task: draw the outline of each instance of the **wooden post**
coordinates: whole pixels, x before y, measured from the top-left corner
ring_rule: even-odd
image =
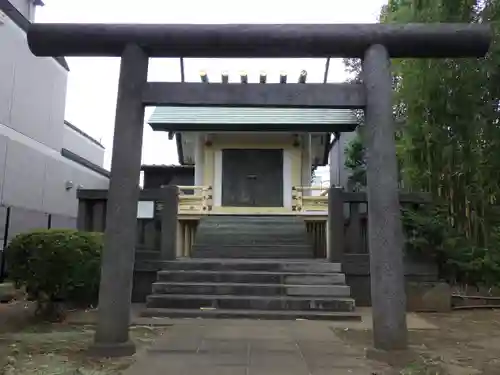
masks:
[[[92,232],[104,232],[106,224],[106,206],[107,200],[97,200],[93,202],[92,209]]]
[[[176,226],[176,256],[179,257],[183,257],[183,231],[182,232],[183,222],[180,220],[178,220]]]
[[[157,233],[156,222],[156,220],[158,219],[154,218],[156,219],[143,219],[144,243],[142,244],[146,250],[159,249],[156,247],[158,244],[157,240],[159,233]]]
[[[367,157],[368,236],[370,263],[374,343],[375,349],[386,350],[400,350],[407,348],[406,302],[403,257],[403,236],[398,187],[398,174],[395,141],[395,132],[392,103],[392,79],[390,67],[390,59],[387,49],[381,45],[374,45],[366,51],[363,69],[363,77],[366,90],[367,104],[365,118],[364,138]]]
[[[190,252],[190,245],[191,239],[190,234],[190,230],[188,222],[186,220],[184,227],[184,240],[183,255],[184,257],[188,257]]]
[[[189,251],[187,255],[187,257],[191,257],[192,253],[192,249],[195,241],[195,236],[196,232],[195,231],[196,227],[194,224],[196,223],[193,221],[188,221],[189,224],[188,225],[190,233],[190,246]]]
[[[361,230],[360,205],[358,202],[351,202],[349,206],[349,214],[350,212],[349,224],[347,232],[348,242],[351,253],[357,254],[362,253]]]
[[[142,91],[147,79],[148,57],[138,45],[128,44],[122,54],[119,82],[113,145],[111,172],[107,209],[99,298],[97,326],[94,345],[90,348],[91,354],[105,357],[128,356],[135,352],[135,345],[129,338],[129,331],[132,285],[135,256],[137,217],[137,204],[139,197],[139,185],[144,119],[144,107],[141,99]]]
[[[77,229],[80,231],[86,231],[90,228],[87,228],[87,221],[88,201],[80,198],[78,203],[77,222]]]
[[[179,194],[177,186],[171,185],[162,188],[162,205],[163,207],[161,213],[161,260],[176,260],[177,236],[178,212],[178,196]]]
[[[344,227],[343,192],[342,188],[333,187],[329,189],[328,200],[328,249],[327,253],[329,262],[341,262],[344,251],[345,241]]]

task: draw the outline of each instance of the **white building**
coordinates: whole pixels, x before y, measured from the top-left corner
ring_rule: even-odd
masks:
[[[33,228],[60,227],[74,227],[76,223],[77,207],[76,190],[80,186],[87,188],[108,188],[108,172],[103,169],[104,146],[65,120],[66,90],[69,69],[64,58],[45,58],[35,57],[28,48],[26,32],[34,16],[36,7],[44,4],[39,0],[0,0],[0,220],[0,246],[17,233]]]

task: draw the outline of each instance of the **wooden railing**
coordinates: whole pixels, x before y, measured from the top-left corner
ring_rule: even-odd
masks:
[[[328,188],[317,186],[293,186],[292,189],[292,210],[295,212],[308,213],[323,213],[326,215],[328,212]],[[313,195],[303,194],[306,192],[311,192],[314,191],[321,191],[320,195]]]
[[[327,234],[327,220],[309,220],[305,221],[306,227],[310,242],[313,247],[314,258],[326,258]]]
[[[212,209],[213,202],[212,187],[210,186],[178,186],[179,190],[179,214],[183,215],[196,214],[205,214],[209,213]]]

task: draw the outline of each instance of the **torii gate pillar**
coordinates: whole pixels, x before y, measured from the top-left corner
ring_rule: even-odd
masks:
[[[141,48],[133,44],[127,44],[122,54],[118,90],[112,155],[111,174],[107,206],[106,225],[99,297],[97,326],[94,344],[90,348],[91,354],[106,357],[127,356],[135,353],[135,345],[129,338],[129,332],[133,270],[135,258],[137,207],[139,196],[139,185],[144,123],[144,106],[142,102],[142,90],[147,81],[148,57]]]
[[[407,343],[406,302],[403,251],[404,246],[399,197],[398,174],[392,101],[392,80],[389,54],[383,45],[374,45],[367,49],[364,59],[363,70],[363,80],[366,92],[365,125],[364,141],[366,150],[367,166],[368,228],[368,239],[369,245],[374,344],[376,349],[389,350],[406,349]]]

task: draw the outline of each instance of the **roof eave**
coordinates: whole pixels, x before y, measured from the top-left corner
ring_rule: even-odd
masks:
[[[350,132],[355,130],[358,125],[358,123],[307,123],[306,124],[300,123],[206,123],[202,124],[198,123],[172,123],[150,122],[149,124],[154,131],[183,132],[225,132],[229,131],[234,132],[236,131],[241,132],[298,132],[321,133]]]

